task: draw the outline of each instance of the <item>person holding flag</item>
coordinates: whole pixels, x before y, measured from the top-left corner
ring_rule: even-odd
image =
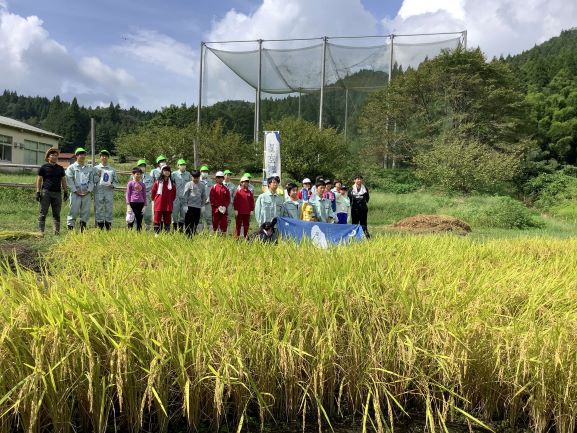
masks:
[[[259,226],[266,222],[272,222],[273,219],[281,215],[284,201],[282,196],[278,195],[278,188],[280,181],[279,177],[272,176],[267,179],[267,191],[258,196],[255,206],[255,217]]]

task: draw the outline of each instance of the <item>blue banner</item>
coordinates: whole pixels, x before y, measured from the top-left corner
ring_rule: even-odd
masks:
[[[309,238],[313,244],[321,248],[327,248],[331,245],[335,245],[355,241],[359,241],[364,239],[364,234],[361,225],[341,224],[333,224],[318,222],[311,222],[282,217],[277,218],[277,228],[280,234],[286,238],[292,238],[300,242],[304,238]]]

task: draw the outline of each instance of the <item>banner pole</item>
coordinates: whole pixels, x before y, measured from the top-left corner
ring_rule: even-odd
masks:
[[[201,115],[202,97],[203,89],[204,49],[205,47],[204,42],[201,42],[200,51],[200,59],[199,82],[198,102],[197,109],[197,115],[196,136],[193,142],[193,157],[194,169],[197,169],[198,150],[200,138],[200,129]]]

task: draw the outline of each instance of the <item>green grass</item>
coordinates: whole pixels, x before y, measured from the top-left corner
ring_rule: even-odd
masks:
[[[154,236],[125,231],[70,234],[47,255],[48,273],[41,275],[20,269],[0,273],[0,372],[0,430],[20,429],[31,432],[54,425],[64,433],[76,428],[100,432],[137,429],[165,432],[181,422],[193,429],[223,425],[235,430],[250,421],[267,427],[279,422],[313,423],[327,430],[330,423],[355,418],[367,428],[383,433],[404,419],[403,411],[424,414],[427,431],[444,431],[445,422],[464,418],[524,425],[539,433],[551,427],[560,433],[574,432],[577,413],[577,348],[574,341],[577,324],[577,239],[521,239],[480,241],[454,236],[413,236],[388,234],[367,242],[320,251],[308,244],[261,245],[205,236],[188,240],[178,235]]]
[[[422,192],[403,194],[392,194],[372,191],[369,209],[369,225],[372,232],[383,233],[387,231],[386,226],[407,217],[419,214],[444,214],[459,217],[471,225],[473,229],[472,236],[482,238],[504,238],[524,236],[541,236],[564,237],[577,235],[577,224],[565,218],[560,218],[550,215],[540,215],[524,207],[520,202],[492,196],[453,197],[427,192]],[[2,214],[2,222],[0,228],[8,230],[35,230],[37,225],[38,205],[34,199],[34,190],[22,190],[0,187],[0,214]],[[123,193],[117,192],[115,196],[114,227],[124,227],[125,206]],[[33,183],[33,175],[0,175],[0,182],[9,181],[23,183]],[[62,208],[61,221],[65,221],[68,210],[67,203]],[[46,226],[51,228],[50,215]],[[520,230],[516,225],[520,226],[525,230]]]

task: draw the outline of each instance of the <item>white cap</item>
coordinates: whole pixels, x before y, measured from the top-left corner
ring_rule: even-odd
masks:
[[[303,179],[302,183],[304,184],[305,183],[311,183],[311,180],[308,178],[304,178],[306,179]]]
[[[224,172],[222,171],[217,171],[215,175],[215,177],[224,177]]]
[[[251,180],[246,176],[243,176],[240,180],[240,182],[249,181]]]

